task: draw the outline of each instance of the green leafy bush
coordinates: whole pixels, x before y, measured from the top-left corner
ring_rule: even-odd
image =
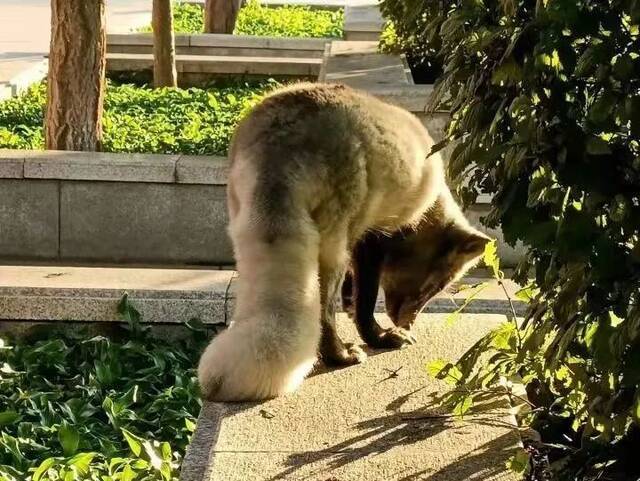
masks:
[[[405,54],[412,71],[414,79],[417,83],[433,83],[443,69],[437,54],[441,46],[440,36],[433,26],[441,23],[443,14],[438,7],[426,2],[415,0],[387,0],[381,3],[381,10],[385,18],[389,20],[381,35],[380,42],[380,50],[384,52]]]
[[[129,330],[112,330],[111,335],[87,335],[58,332],[54,334],[49,326],[44,335],[15,342],[0,338],[0,478],[4,481],[81,479],[106,481],[127,480],[177,480],[180,465],[194,428],[201,405],[195,369],[206,336],[201,332],[194,332],[192,338],[172,341],[149,337],[148,333],[133,325]]]
[[[103,121],[104,133],[104,150],[110,152],[209,154],[225,154],[233,131],[244,112],[258,101],[265,92],[278,84],[272,81],[221,88],[201,89],[154,89],[129,85],[108,84],[107,88]],[[46,84],[39,84],[20,96],[0,103],[0,148],[40,149],[44,147],[42,126],[46,101]]]
[[[263,6],[256,1],[249,1],[240,11],[236,23],[234,34],[288,37],[328,37],[341,38],[343,34],[343,11],[315,10],[308,7],[298,6],[286,6],[274,8]]]
[[[533,409],[527,420],[540,431],[550,453],[555,480],[637,479],[640,468],[633,454],[640,451],[640,2],[633,0],[437,0],[404,0],[406,7],[420,17],[436,11],[426,29],[412,32],[417,36],[440,37],[444,72],[437,82],[432,105],[449,106],[452,112],[447,141],[458,141],[447,168],[465,203],[472,202],[479,192],[493,193],[492,210],[485,220],[488,226],[501,226],[507,242],[523,241],[529,248],[528,259],[519,269],[520,281],[532,273],[535,280],[530,309],[522,328],[494,333],[476,346],[458,364],[447,367],[461,374],[456,382],[470,392],[503,383],[525,383]],[[493,350],[493,356],[480,363],[480,372],[473,368],[486,350]],[[387,5],[397,4],[397,0],[385,0]]]
[[[326,10],[315,10],[308,7],[300,6],[266,7],[255,1],[251,1],[241,8],[237,19],[234,34],[241,35],[273,36],[280,37],[328,37],[341,38],[343,34],[343,25],[344,21],[343,10],[332,11]],[[184,3],[176,3],[173,8],[174,20],[174,32],[179,33],[202,33],[204,28],[203,10],[201,6]],[[147,26],[142,31],[151,31],[151,27]]]

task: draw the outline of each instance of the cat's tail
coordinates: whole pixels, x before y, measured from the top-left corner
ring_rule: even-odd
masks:
[[[201,358],[198,371],[201,387],[205,398],[217,401],[238,401],[267,399],[292,391],[298,387],[315,363],[321,331],[320,324],[320,301],[318,275],[319,234],[315,225],[305,212],[280,212],[262,220],[254,211],[235,204],[236,200],[230,192],[231,210],[230,233],[233,241],[239,275],[235,310],[231,326],[212,340]]]

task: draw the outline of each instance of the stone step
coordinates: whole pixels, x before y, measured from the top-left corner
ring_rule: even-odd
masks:
[[[176,54],[181,55],[234,56],[249,57],[284,57],[317,58],[322,57],[326,45],[331,39],[317,38],[291,38],[217,34],[177,34],[175,38]],[[128,34],[107,34],[107,53],[126,53],[151,54],[153,47],[153,35],[149,33],[132,33]]]
[[[205,403],[182,467],[180,481],[265,481],[270,480],[345,481],[399,481],[418,480],[441,481],[515,481],[522,478],[506,468],[506,463],[521,443],[507,400],[499,397],[487,400],[483,410],[466,415],[463,419],[455,418],[434,403],[434,396],[445,392],[449,386],[428,376],[425,366],[436,359],[455,360],[483,335],[503,322],[503,316],[465,314],[455,325],[449,325],[443,315],[421,315],[416,327],[418,344],[399,351],[368,351],[369,357],[363,364],[331,371],[320,365],[296,393],[261,403]],[[343,340],[360,342],[351,323],[341,315],[339,326]]]
[[[223,56],[193,55],[176,55],[176,68],[179,74],[201,74],[287,76],[316,77],[319,73],[322,62],[321,58],[289,58],[267,57]],[[107,70],[111,72],[123,72],[149,70],[153,68],[153,54],[107,53]]]
[[[385,25],[385,21],[377,4],[365,4],[363,5],[348,5],[345,7],[344,36],[345,40],[354,40],[352,41],[367,40],[378,41],[381,33]]]
[[[181,323],[196,318],[207,324],[223,324],[231,318],[235,301],[236,272],[232,270],[141,268],[125,267],[20,266],[0,266],[0,321],[56,321],[60,320],[106,322],[121,321],[117,306],[124,293],[128,293],[131,301],[142,314],[144,323]],[[460,287],[474,285],[488,280],[477,273],[459,282],[450,292],[440,294],[426,307],[425,312],[446,313],[455,311],[463,304],[470,291]],[[510,311],[509,302],[501,287],[494,282],[489,282],[487,287],[468,305],[464,312],[504,314]],[[508,294],[513,298],[519,286],[508,280],[506,286]],[[526,305],[516,299],[515,304],[518,314],[522,314]],[[384,303],[381,295],[378,300],[377,311],[384,312]]]
[[[365,90],[374,93],[375,90],[387,87],[393,87],[397,89],[413,84],[412,76],[403,56],[378,53],[377,48],[377,42],[371,41],[333,41],[325,52],[324,64],[318,79],[322,82],[341,83],[346,84],[354,88]],[[415,107],[408,109],[413,111]]]

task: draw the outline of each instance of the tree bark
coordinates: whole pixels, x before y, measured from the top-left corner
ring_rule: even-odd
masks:
[[[177,87],[177,76],[175,60],[175,41],[173,27],[173,20],[171,0],[153,0],[152,15],[154,66],[154,83],[155,87]]]
[[[45,144],[47,149],[96,151],[102,148],[102,115],[104,94],[106,41],[104,0],[51,0],[51,35],[48,78],[47,82],[48,98],[45,121]]]
[[[206,33],[224,33],[229,34],[233,33],[236,21],[242,0],[206,0],[204,16],[205,20],[204,26]]]

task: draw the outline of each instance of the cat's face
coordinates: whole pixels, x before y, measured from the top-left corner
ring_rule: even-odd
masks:
[[[459,278],[479,261],[489,238],[475,229],[467,228],[450,227],[442,230],[416,234],[393,240],[394,245],[384,263],[381,278],[381,286],[385,293],[386,312],[398,327],[410,328],[417,317],[429,300]]]

